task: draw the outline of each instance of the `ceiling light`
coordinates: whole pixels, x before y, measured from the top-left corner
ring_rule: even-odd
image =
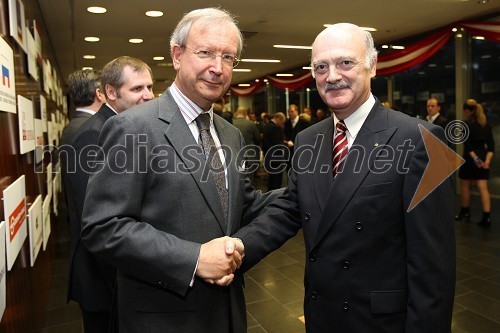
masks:
[[[486,39],[482,36],[474,36],[473,38],[477,40],[483,40]]]
[[[98,42],[100,39],[98,37],[94,37],[90,36],[89,37],[85,37],[84,40],[88,42]]]
[[[306,70],[310,70],[313,68],[310,66],[303,66],[302,69]]]
[[[171,63],[158,63],[157,66],[160,67],[171,67],[174,65]]]
[[[279,73],[277,74],[276,75],[276,76],[283,77],[290,77],[294,75],[290,73]]]
[[[251,69],[235,68],[234,67],[233,72],[251,72]]]
[[[106,13],[107,11],[107,9],[103,7],[94,6],[86,8],[88,9],[86,10],[91,13],[98,14]]]
[[[157,61],[161,61],[165,59],[165,57],[163,56],[157,56],[153,57],[153,60]]]
[[[267,59],[241,59],[241,62],[249,62],[266,63],[277,63],[281,62],[281,60]]]
[[[383,50],[384,49],[388,49],[390,47],[387,45],[382,45]]]
[[[452,31],[453,32],[457,32],[457,28],[453,28]]]
[[[489,3],[490,0],[478,0],[477,3],[478,4],[485,4]]]
[[[362,29],[366,31],[372,32],[376,32],[377,30],[376,28],[368,27],[359,27]]]
[[[277,48],[281,48],[298,49],[312,49],[312,46],[306,46],[290,45],[273,45],[273,47]]]
[[[310,88],[306,88],[306,91],[309,92],[312,90]]]
[[[405,49],[405,47],[403,46],[394,45],[393,44],[392,49]]]
[[[268,81],[268,79],[264,79],[263,81],[267,83]]]
[[[86,66],[82,67],[82,70],[93,70],[93,67],[89,67]]]
[[[129,39],[130,44],[131,43],[138,44],[143,42],[143,39],[137,38],[131,38],[133,39]]]
[[[461,38],[462,36],[462,34],[456,34],[457,39],[458,38]]]
[[[255,82],[260,82],[260,80],[259,79],[255,79]]]
[[[163,16],[163,12],[162,11],[158,11],[152,10],[153,11],[148,11],[144,14],[146,14],[146,16],[153,17],[159,17]]]
[[[86,59],[94,59],[97,57],[94,55],[84,55],[83,58]]]
[[[248,84],[238,84],[238,86],[243,87],[249,87],[252,85]]]

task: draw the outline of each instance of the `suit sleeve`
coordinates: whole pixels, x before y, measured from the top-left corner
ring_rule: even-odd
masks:
[[[99,141],[102,149],[97,158],[102,161],[100,170],[90,175],[83,213],[82,239],[86,247],[99,258],[115,266],[122,272],[141,280],[170,290],[181,295],[187,293],[196,265],[201,245],[181,239],[171,234],[156,229],[146,221],[141,221],[142,201],[149,186],[147,172],[140,172],[136,170],[141,157],[130,141],[138,137],[138,132],[132,122],[126,118],[117,116],[109,119],[103,127]],[[162,201],[167,198],[157,198]]]
[[[452,183],[450,177],[440,184],[423,200],[411,211],[406,211],[420,183],[422,176],[428,165],[428,156],[423,140],[419,140],[409,161],[408,172],[405,176],[403,194],[407,251],[407,265],[408,297],[405,333],[450,332],[450,326],[454,300],[455,276],[455,260],[454,204]],[[441,127],[432,126],[431,130],[434,135],[444,141],[444,133]],[[433,149],[430,143],[427,149]]]

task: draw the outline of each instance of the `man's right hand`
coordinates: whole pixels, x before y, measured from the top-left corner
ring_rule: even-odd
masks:
[[[234,277],[233,273],[241,264],[242,258],[241,254],[237,251],[239,244],[235,244],[237,242],[228,236],[224,237],[218,238],[203,244],[201,246],[196,272],[196,276],[201,278],[210,283],[215,283],[217,280],[219,285],[229,285]]]

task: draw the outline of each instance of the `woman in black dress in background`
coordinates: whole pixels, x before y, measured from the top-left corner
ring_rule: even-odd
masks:
[[[470,204],[470,186],[475,184],[478,188],[482,205],[483,217],[477,224],[482,227],[491,227],[491,221],[490,214],[491,204],[490,195],[487,184],[489,176],[490,163],[494,153],[495,147],[491,126],[487,122],[486,116],[481,105],[473,99],[468,99],[463,106],[463,110],[467,125],[469,129],[469,135],[464,144],[464,156],[465,162],[461,167],[459,171],[460,185],[461,190],[460,195],[461,208],[459,213],[456,217],[457,220],[470,218],[470,214],[469,210]]]

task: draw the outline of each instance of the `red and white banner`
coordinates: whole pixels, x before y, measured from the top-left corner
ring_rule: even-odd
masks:
[[[279,77],[268,76],[266,77],[270,83],[280,88],[284,89],[289,88],[287,89],[294,90],[300,88],[308,84],[313,79],[310,71],[308,71],[300,76],[288,77]]]
[[[500,42],[500,22],[464,22],[459,25],[468,33],[475,36],[481,36],[488,40]]]

